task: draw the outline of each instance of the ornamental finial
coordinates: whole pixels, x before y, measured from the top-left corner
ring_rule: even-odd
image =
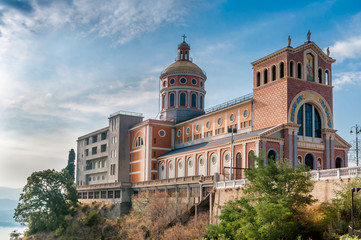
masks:
[[[307,35],[307,41],[310,42],[311,34],[310,30],[308,30]]]
[[[289,34],[288,39],[288,45],[290,48],[291,42],[291,38]]]

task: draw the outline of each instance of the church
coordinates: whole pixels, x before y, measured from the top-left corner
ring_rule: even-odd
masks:
[[[286,159],[292,167],[303,163],[313,170],[321,170],[348,167],[347,155],[350,145],[335,132],[333,120],[333,103],[332,64],[336,61],[329,56],[329,49],[325,54],[311,39],[308,31],[306,43],[293,48],[289,37],[287,46],[251,63],[253,67],[253,78],[244,81],[253,81],[253,92],[205,110],[207,77],[204,71],[192,61],[190,45],[184,39],[177,47],[177,59],[160,74],[161,90],[160,88],[161,110],[159,119],[143,119],[143,114],[121,111],[109,115],[109,125],[103,128],[79,137],[77,141],[77,163],[76,182],[80,199],[111,199],[122,198],[124,189],[131,189],[143,183],[151,184],[156,182],[161,187],[163,180],[184,179],[188,177],[206,177],[214,176],[225,181],[245,178],[244,170],[255,167],[253,156],[263,157],[265,162]]]

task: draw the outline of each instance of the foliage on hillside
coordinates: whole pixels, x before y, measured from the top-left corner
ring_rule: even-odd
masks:
[[[85,239],[89,240],[96,239],[170,239],[186,240],[187,239],[200,239],[204,234],[209,221],[208,213],[200,213],[196,220],[194,216],[187,219],[180,219],[187,210],[186,205],[180,202],[164,193],[157,193],[152,195],[148,195],[142,194],[138,197],[134,197],[132,202],[133,208],[129,214],[115,219],[108,219],[106,213],[112,212],[115,205],[111,203],[94,202],[90,204],[80,204],[70,209],[70,214],[65,217],[65,223],[53,232],[46,232],[42,231],[25,237],[24,240],[47,239],[52,240]]]
[[[256,158],[257,167],[245,172],[250,183],[244,191],[246,196],[224,205],[219,218],[221,221],[219,225],[212,225],[208,227],[207,237],[212,239],[295,239],[299,235],[305,235],[309,226],[303,225],[301,219],[304,219],[304,215],[307,206],[314,202],[310,193],[313,188],[313,184],[309,177],[305,172],[305,168],[302,166],[296,168],[290,167],[287,161],[279,161],[276,163],[272,160],[265,166],[264,161],[260,158]]]

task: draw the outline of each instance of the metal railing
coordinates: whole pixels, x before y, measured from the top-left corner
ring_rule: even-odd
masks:
[[[226,107],[242,102],[253,98],[253,94],[251,93],[246,95],[245,95],[228,101],[224,103],[219,104],[213,107],[209,108],[205,110],[205,113],[210,113]]]
[[[133,116],[143,117],[143,114],[141,113],[132,112],[128,111],[121,110],[111,114],[110,115],[109,117],[112,117],[120,114],[124,115]]]

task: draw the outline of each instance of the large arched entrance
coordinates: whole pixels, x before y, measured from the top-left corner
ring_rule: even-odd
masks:
[[[237,153],[236,158],[236,164],[235,179],[242,179],[242,158],[241,153]]]
[[[337,157],[335,162],[336,168],[341,168],[342,166],[342,159],[339,157]]]
[[[309,167],[311,171],[312,170],[314,169],[314,156],[312,154],[308,153],[305,157],[305,165]]]

